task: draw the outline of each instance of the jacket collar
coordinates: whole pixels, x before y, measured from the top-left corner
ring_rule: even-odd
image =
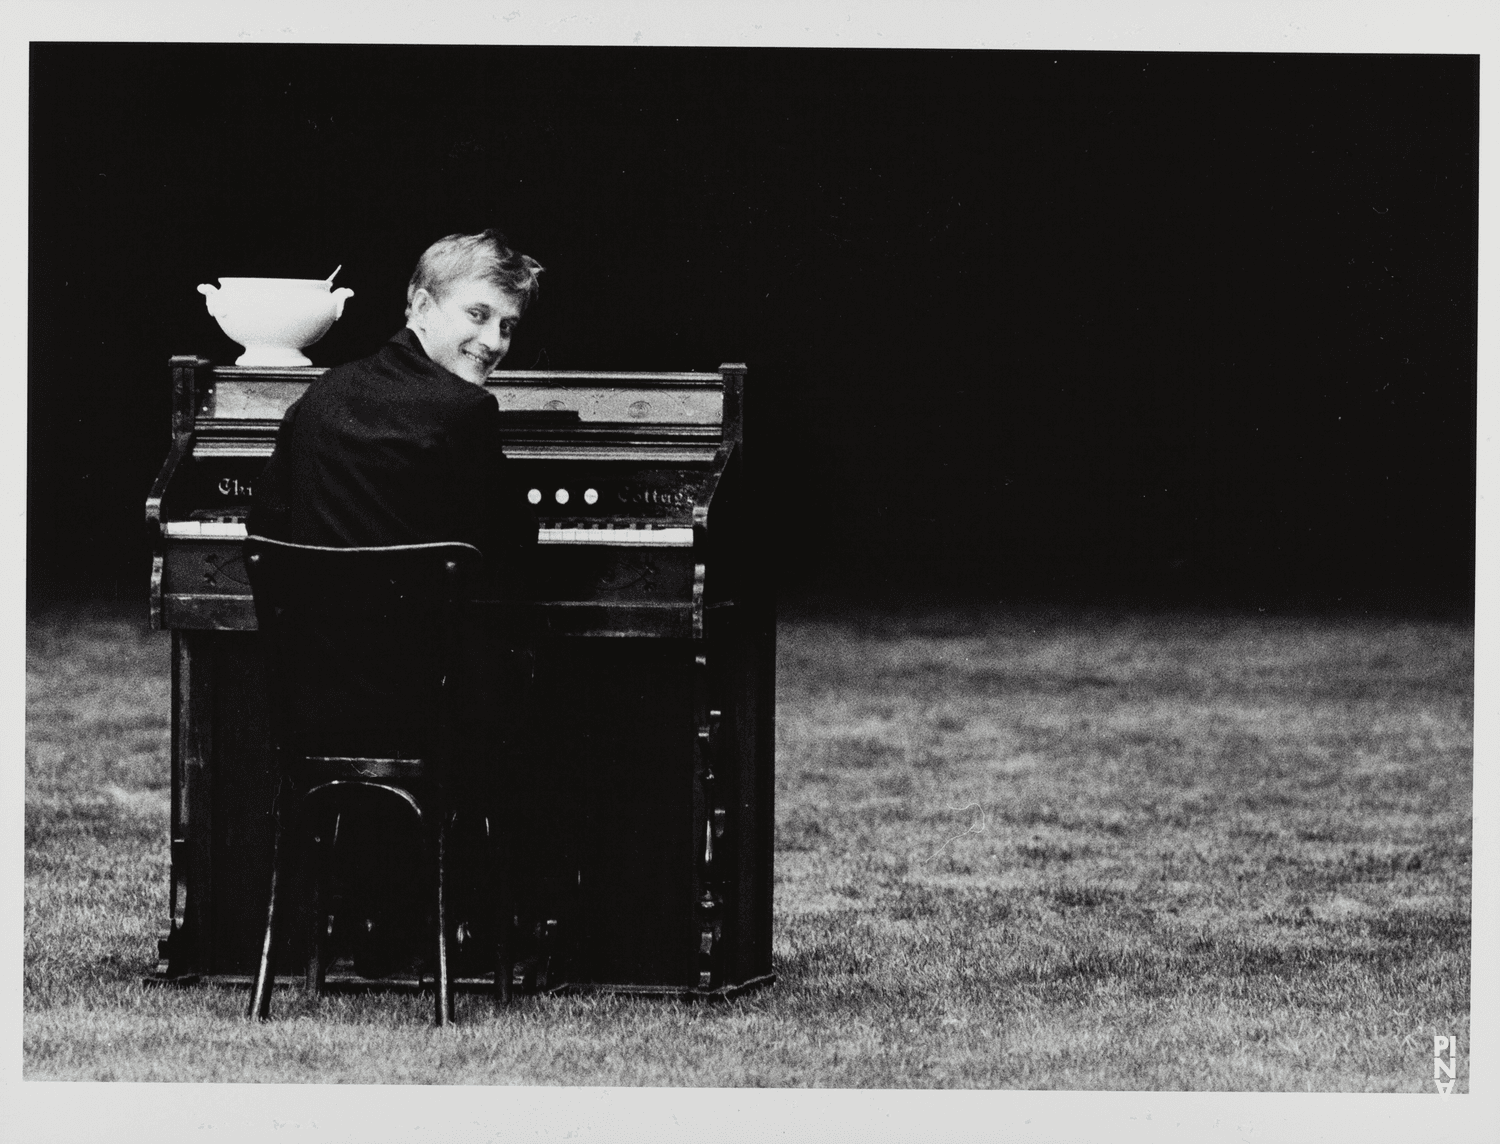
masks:
[[[386,349],[395,351],[406,359],[405,366],[410,370],[468,389],[473,389],[473,383],[451,372],[431,359],[426,352],[416,332],[409,327],[404,327],[389,339]]]
[[[390,338],[385,348],[387,352],[394,351],[403,362],[403,367],[409,371],[432,378],[467,386],[469,383],[453,374],[430,358],[423,347],[419,338],[411,328],[405,327]]]
[[[414,330],[409,327],[404,327],[388,340],[389,341],[411,353],[424,362],[432,363]]]

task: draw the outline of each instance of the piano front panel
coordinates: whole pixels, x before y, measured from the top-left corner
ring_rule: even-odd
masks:
[[[655,602],[692,608],[694,587],[693,506],[705,500],[710,475],[706,469],[639,467],[620,462],[521,459],[513,462],[520,489],[539,521],[539,541],[534,560],[534,599],[538,602]]]

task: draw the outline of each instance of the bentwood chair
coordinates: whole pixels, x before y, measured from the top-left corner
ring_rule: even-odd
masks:
[[[381,547],[329,548],[299,545],[250,536],[244,549],[260,627],[267,641],[272,733],[280,772],[273,812],[273,853],[264,935],[247,1017],[269,1019],[280,918],[298,851],[308,854],[303,912],[312,921],[306,932],[305,986],[316,995],[326,983],[330,921],[324,883],[336,829],[327,829],[332,813],[347,814],[378,796],[402,807],[423,840],[425,879],[431,889],[431,952],[437,1025],[447,1025],[453,1016],[445,878],[450,782],[457,745],[454,686],[459,656],[459,617],[481,552],[466,543],[439,543]]]

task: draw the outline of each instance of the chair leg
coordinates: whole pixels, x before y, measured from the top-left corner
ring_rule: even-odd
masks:
[[[508,916],[503,916],[500,920],[500,927],[497,939],[495,979],[495,1000],[499,1006],[509,1006],[512,1000],[514,964],[512,932],[513,920]]]
[[[272,865],[265,926],[257,970],[246,1019],[270,1020],[270,994],[274,983],[273,968],[273,953],[278,893],[282,876],[283,847],[281,809],[277,807],[273,815]]]
[[[452,988],[447,957],[447,926],[445,888],[446,814],[440,811],[434,817],[436,821],[435,827],[436,955],[434,987],[435,997],[435,1020],[439,1027],[448,1025],[452,1019]]]

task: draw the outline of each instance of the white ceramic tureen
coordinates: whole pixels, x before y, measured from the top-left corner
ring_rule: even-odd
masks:
[[[196,287],[205,297],[209,313],[217,320],[224,333],[246,349],[235,363],[242,366],[306,366],[312,363],[301,351],[321,339],[343,313],[344,302],[354,294],[349,288],[331,289],[331,281],[278,278],[221,277],[219,288],[205,283]]]

